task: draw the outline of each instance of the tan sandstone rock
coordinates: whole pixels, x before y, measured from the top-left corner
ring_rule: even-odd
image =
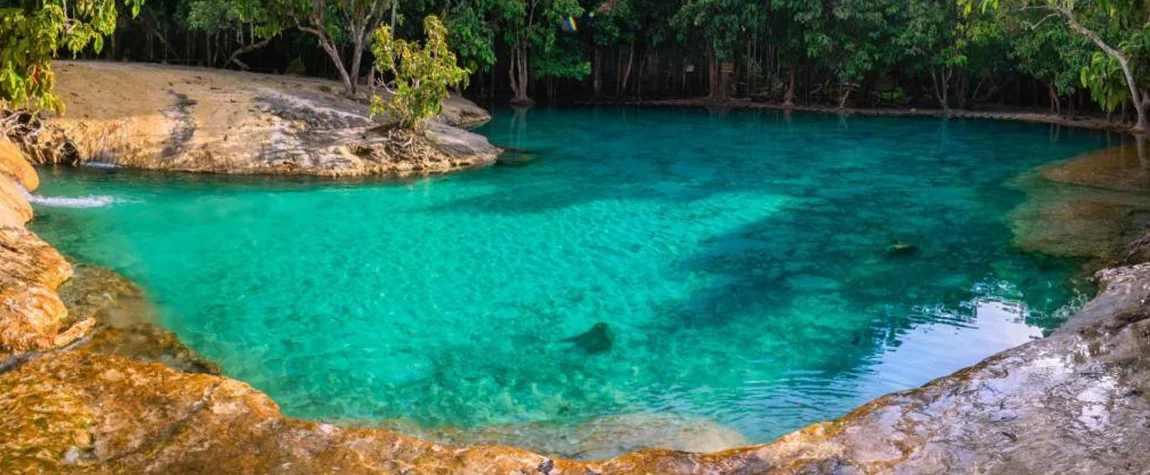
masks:
[[[23,191],[12,177],[0,175],[0,226],[15,227],[21,227],[33,218],[33,211]]]
[[[21,353],[44,350],[68,343],[83,334],[94,323],[90,320],[75,322],[69,319],[66,308],[54,290],[71,275],[71,267],[57,251],[34,234],[22,228],[5,227],[0,229],[0,360]]]
[[[34,191],[39,185],[39,179],[35,170],[28,161],[24,158],[22,153],[18,146],[0,137],[0,175],[7,175],[11,177],[21,184],[26,191]]]
[[[66,115],[52,119],[51,124],[64,130],[79,151],[78,161],[94,161],[145,169],[234,174],[284,174],[341,177],[375,175],[394,176],[439,174],[493,163],[501,151],[482,136],[457,128],[490,119],[486,112],[461,97],[445,101],[443,116],[429,121],[427,131],[408,146],[405,140],[394,140],[371,115],[365,98],[356,101],[331,92],[338,84],[321,79],[233,72],[215,69],[103,62],[59,62],[55,67],[58,79],[57,92],[69,104]]]

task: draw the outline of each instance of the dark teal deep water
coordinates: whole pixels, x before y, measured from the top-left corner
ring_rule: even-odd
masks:
[[[404,419],[432,427],[532,423],[567,425],[612,415],[652,413],[711,418],[760,442],[814,422],[839,416],[877,395],[922,384],[1054,328],[1084,289],[1070,283],[1077,264],[1013,250],[1006,214],[1025,199],[1012,180],[1029,169],[1104,145],[1100,134],[1064,131],[1053,141],[1048,127],[1007,122],[896,118],[858,118],[751,111],[712,114],[703,109],[536,109],[518,117],[507,111],[479,130],[495,143],[533,150],[536,161],[405,183],[360,183],[151,175],[99,170],[45,170],[41,196],[84,198],[97,207],[38,205],[35,229],[69,255],[116,269],[143,284],[160,307],[162,323],[233,376],[269,393],[289,415],[326,419]],[[585,331],[606,321],[616,338],[610,351],[592,355],[562,340]],[[895,240],[919,246],[916,255],[890,255],[886,249]]]

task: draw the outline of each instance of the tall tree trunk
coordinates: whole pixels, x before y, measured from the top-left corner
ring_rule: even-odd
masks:
[[[1053,82],[1049,82],[1048,85],[1048,91],[1051,104],[1051,112],[1057,115],[1061,115],[1061,105],[1058,96],[1056,88]]]
[[[594,60],[593,89],[595,98],[597,99],[601,96],[602,82],[602,56],[600,47],[596,45],[594,53]]]
[[[641,100],[642,98],[644,75],[647,68],[647,64],[650,59],[647,54],[648,48],[645,48],[639,66],[636,82],[636,97]]]
[[[363,55],[365,36],[365,32],[360,32],[354,41],[354,49],[351,67],[348,73],[351,86],[351,93],[352,97],[356,97],[358,90],[358,85],[361,63]]]
[[[949,99],[949,84],[953,71],[948,67],[944,67],[938,70],[931,66],[930,73],[935,92],[936,97],[939,102],[941,107],[945,113],[950,114]]]
[[[635,48],[634,41],[630,44],[628,60],[622,76],[621,85],[621,95],[625,95],[628,88],[628,85],[632,70],[634,60]]]
[[[956,98],[958,109],[963,110],[967,109],[967,104],[969,89],[969,83],[970,79],[968,74],[962,74],[959,79],[958,89]]]
[[[509,72],[510,84],[514,95],[510,102],[514,105],[530,105],[535,102],[528,96],[528,80],[529,82],[527,50],[525,45],[521,43],[513,47]]]
[[[728,97],[727,91],[723,79],[723,74],[721,70],[721,66],[712,43],[708,43],[708,48],[709,76],[708,74],[710,92],[708,96],[708,100],[719,102],[726,101]]]
[[[620,98],[623,94],[622,78],[623,72],[623,55],[620,50],[616,49],[616,68],[615,96]]]
[[[397,21],[397,5],[400,0],[391,0],[390,25],[391,29],[394,35]]]
[[[795,106],[796,84],[796,69],[793,64],[789,66],[788,73],[788,86],[784,96],[784,107],[791,108]]]

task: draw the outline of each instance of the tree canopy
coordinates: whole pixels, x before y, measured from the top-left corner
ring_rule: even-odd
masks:
[[[62,51],[77,53],[89,47],[97,53],[103,48],[105,37],[113,33],[117,22],[117,0],[74,0],[70,5],[64,0],[36,0],[14,1],[0,1],[0,105],[46,109],[63,110],[63,105],[53,93],[55,78],[50,61]],[[143,0],[123,0],[123,6],[127,7],[133,16],[138,14]]]
[[[396,77],[378,62],[373,31],[387,25],[393,40],[419,41],[430,37],[419,20],[433,15],[442,20],[445,45],[470,75],[472,92],[524,104],[541,97],[558,100],[622,100],[703,96],[719,103],[733,98],[837,107],[930,107],[944,110],[1004,106],[1047,108],[1055,113],[1135,113],[1134,126],[1145,130],[1150,97],[1150,0],[407,0],[147,0],[0,0],[4,62],[0,75],[0,98],[9,103],[55,109],[49,58],[75,52],[84,56],[320,75],[341,80],[344,94],[362,99],[362,84]]]

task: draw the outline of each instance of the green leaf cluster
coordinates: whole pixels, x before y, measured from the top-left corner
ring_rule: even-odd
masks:
[[[55,77],[51,67],[51,61],[61,49],[77,53],[89,47],[98,52],[103,48],[103,38],[115,30],[117,15],[117,0],[75,0],[69,4],[61,0],[36,0],[19,2],[0,1],[0,106],[52,110],[63,114],[63,104],[54,93]],[[123,0],[123,5],[129,8],[133,16],[138,14],[143,0]]]
[[[431,14],[424,21],[424,31],[426,38],[422,46],[418,42],[395,38],[391,26],[385,25],[375,30],[371,49],[375,56],[375,65],[383,74],[391,76],[382,84],[389,94],[386,98],[376,95],[372,97],[371,114],[387,114],[401,129],[418,129],[425,120],[440,114],[443,100],[449,97],[451,88],[465,84],[471,71],[458,66],[455,53],[450,50],[447,41],[448,31],[439,18]]]

